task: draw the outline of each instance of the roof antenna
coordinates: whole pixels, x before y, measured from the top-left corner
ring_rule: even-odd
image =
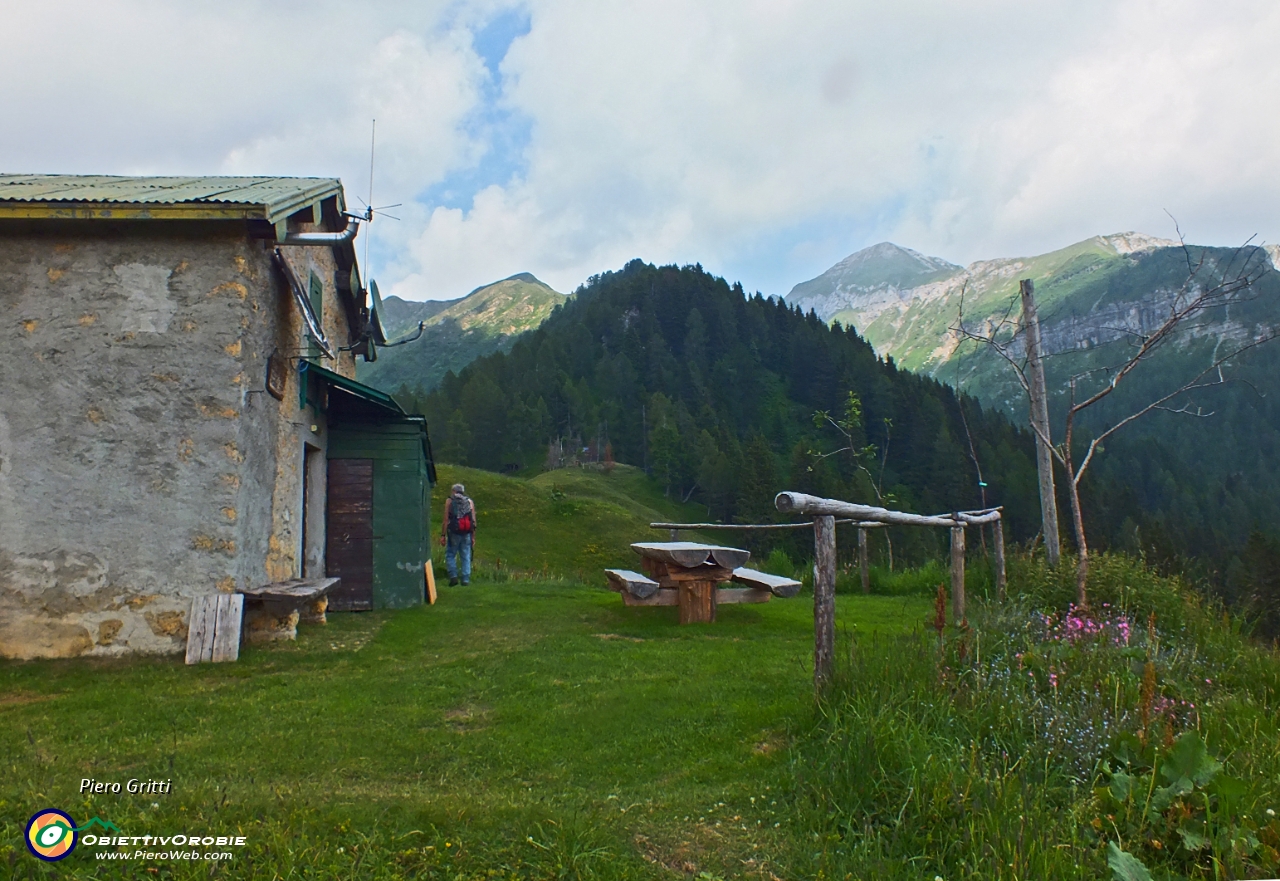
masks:
[[[376,212],[385,214],[390,219],[399,220],[400,218],[385,213],[385,209],[399,207],[402,203],[376,207],[372,205],[373,195],[374,169],[376,138],[376,118],[371,120],[370,173],[369,171],[368,201],[361,199],[366,209],[362,215],[349,215],[366,222],[364,242],[363,276],[372,280],[369,261],[369,250],[372,231],[372,221]]]
[[[368,199],[366,203],[367,215],[367,220],[372,222],[373,181],[374,177],[374,164],[376,137],[376,117],[371,122],[370,172],[369,176]],[[371,236],[371,227],[367,226],[366,230],[364,261],[366,274],[370,272],[368,259],[369,253],[369,240]]]

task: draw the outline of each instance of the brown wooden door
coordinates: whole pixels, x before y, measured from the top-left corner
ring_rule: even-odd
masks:
[[[333,459],[328,461],[328,479],[326,513],[326,575],[342,579],[339,586],[329,594],[329,608],[334,611],[369,610],[373,605],[373,459]]]

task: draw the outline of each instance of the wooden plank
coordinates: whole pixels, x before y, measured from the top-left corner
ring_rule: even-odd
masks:
[[[768,589],[754,588],[718,588],[716,592],[716,605],[728,604],[761,603],[770,601],[774,595]]]
[[[814,605],[814,631],[815,635],[814,664],[815,690],[823,691],[833,672],[834,650],[834,596],[836,565],[836,541],[834,516],[822,515],[814,517],[815,551]]]
[[[248,596],[261,598],[311,600],[321,597],[340,585],[342,579],[333,577],[329,578],[304,580],[298,579],[267,584],[260,587],[240,589],[238,593]]]
[[[710,553],[712,558],[716,564],[724,568],[731,570],[741,567],[749,560],[751,555],[749,551],[741,549],[722,547],[713,547]]]
[[[632,543],[631,548],[643,557],[649,558],[687,568],[698,566],[710,560],[714,560],[716,564],[729,569],[738,568],[750,558],[750,552],[743,549],[689,542],[646,542]]]
[[[625,606],[678,606],[678,590],[670,588],[661,588],[650,597],[642,599],[637,598],[627,592],[620,592]]]
[[[640,542],[631,544],[632,550],[644,557],[666,563],[671,563],[684,568],[691,568],[705,563],[709,557],[709,546],[688,542],[669,542],[647,543]]]
[[[739,567],[732,572],[732,581],[748,585],[753,588],[762,589],[775,596],[786,598],[794,597],[799,591],[802,586],[801,582],[780,576],[773,575],[745,568]]]
[[[428,600],[430,605],[434,605],[437,600],[437,590],[434,577],[433,565],[431,560],[427,560],[424,566]]]
[[[731,580],[733,570],[709,564],[689,569],[682,569],[669,566],[666,574],[658,578],[659,585],[666,587],[676,587],[681,583],[695,581],[707,581],[722,582]]]
[[[641,599],[651,596],[659,590],[659,583],[631,570],[613,569],[606,569],[605,573],[612,589],[622,592],[626,592]]]
[[[216,597],[206,596],[198,596],[193,599],[188,621],[188,634],[185,663],[189,665],[197,664],[212,659],[212,634],[214,614],[216,607]]]
[[[216,598],[216,609],[214,617],[214,628],[210,660],[215,663],[237,661],[240,644],[244,601],[244,597],[239,594],[219,594]]]

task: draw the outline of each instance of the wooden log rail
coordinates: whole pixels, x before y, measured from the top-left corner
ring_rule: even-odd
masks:
[[[965,531],[967,527],[994,524],[997,597],[1003,601],[1006,585],[1002,508],[998,507],[974,511],[960,511],[939,515],[923,515],[813,496],[796,492],[782,492],[775,497],[775,506],[782,513],[812,517],[815,541],[814,616],[815,637],[814,664],[815,689],[821,693],[832,674],[834,650],[834,591],[836,564],[835,525],[839,516],[858,524],[860,566],[863,592],[869,591],[865,530],[871,524],[947,528],[951,537],[950,557],[953,619],[958,622],[965,619]]]
[[[736,530],[749,531],[782,529],[811,528],[812,522],[807,521],[795,523],[765,524],[688,523],[653,522],[649,524],[652,529],[685,530]],[[839,519],[835,522],[839,525],[854,523],[860,528],[877,528],[886,525],[878,522],[860,522],[850,519]]]
[[[940,515],[924,515],[895,511],[883,508],[818,497],[796,492],[782,492],[775,497],[775,505],[780,512],[815,516],[822,515],[843,516],[862,521],[869,521],[889,525],[925,526],[951,528],[960,525],[978,525],[994,522],[1001,519],[1001,507],[977,511],[963,511]]]

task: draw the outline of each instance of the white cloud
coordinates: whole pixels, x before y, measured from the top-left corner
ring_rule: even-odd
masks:
[[[1060,247],[1093,234],[1131,228],[1168,235],[1170,210],[1196,242],[1234,243],[1254,232],[1280,239],[1273,212],[1280,190],[1271,166],[1279,128],[1280,71],[1269,58],[1280,35],[1280,9],[1263,0],[1098,0],[857,3],[764,0],[616,3],[593,0],[527,0],[531,26],[503,61],[501,92],[471,45],[472,32],[510,4],[433,2],[371,4],[234,2],[207,5],[118,2],[25,4],[10,12],[6,53],[0,53],[0,110],[9,122],[2,149],[7,170],[149,173],[243,172],[341,175],[352,204],[367,188],[368,120],[379,118],[377,202],[409,201],[445,183],[462,198],[405,205],[402,223],[378,222],[373,268],[386,290],[416,297],[450,297],[517,271],[532,271],[563,291],[636,255],[656,262],[699,262],[755,288],[778,294],[860,246],[886,238],[960,262]],[[503,124],[529,126],[516,155],[493,157]]]

